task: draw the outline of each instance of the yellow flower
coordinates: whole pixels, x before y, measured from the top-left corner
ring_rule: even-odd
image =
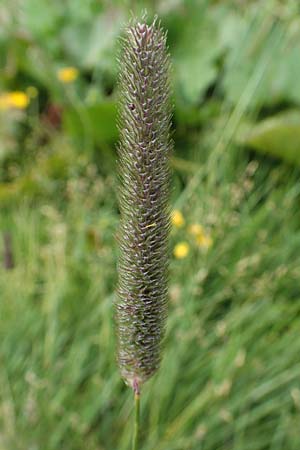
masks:
[[[78,75],[78,70],[74,67],[66,67],[59,69],[57,73],[57,76],[60,81],[67,84],[67,83],[71,83],[77,79]]]
[[[29,98],[27,94],[21,91],[11,91],[13,92],[8,92],[1,94],[0,95],[0,109],[5,110],[13,108],[18,109],[24,109],[28,106],[29,102]]]
[[[207,249],[211,247],[213,243],[213,241],[211,237],[209,235],[205,234],[200,234],[196,236],[196,241],[199,246],[205,249]]]
[[[207,234],[205,232],[203,228],[200,224],[196,223],[189,226],[188,231],[190,234],[194,235],[196,242],[198,246],[204,249],[207,249],[211,247],[213,242],[212,238]]]
[[[194,223],[188,227],[188,232],[193,235],[196,236],[202,235],[204,232],[203,228],[200,224],[196,223]]]
[[[179,259],[183,259],[184,258],[188,255],[189,251],[189,244],[186,242],[181,242],[175,245],[177,246],[174,247],[174,251],[173,251],[175,258]]]
[[[174,210],[171,216],[171,219],[172,225],[178,228],[181,228],[185,223],[184,217],[183,217],[182,213],[178,210]]]

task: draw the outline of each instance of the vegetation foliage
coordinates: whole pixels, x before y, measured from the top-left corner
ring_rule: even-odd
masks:
[[[115,341],[112,320],[116,281],[116,251],[115,236],[120,218],[116,198],[116,57],[120,32],[133,10],[137,14],[146,6],[150,15],[158,13],[167,32],[173,67],[172,82],[175,107],[173,173],[170,287],[170,315],[161,370],[148,384],[143,397],[141,450],[300,450],[299,424],[300,414],[299,350],[300,303],[299,148],[300,11],[297,0],[239,1],[188,0],[124,1],[2,0],[0,7],[0,227],[1,231],[0,308],[0,449],[128,450],[131,438],[132,397],[121,380],[115,362]]]

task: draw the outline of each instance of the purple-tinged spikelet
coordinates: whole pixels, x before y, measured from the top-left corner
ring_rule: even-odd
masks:
[[[158,369],[161,357],[161,344],[164,333],[167,312],[168,247],[168,238],[170,225],[169,202],[170,178],[169,159],[172,146],[170,135],[171,111],[169,77],[169,57],[166,46],[166,35],[154,19],[151,25],[134,22],[126,30],[126,35],[122,42],[122,53],[119,61],[120,73],[119,83],[120,95],[118,127],[120,132],[120,141],[118,149],[119,193],[119,203],[121,218],[119,231],[118,294],[116,306],[116,313],[118,344],[118,362],[123,378],[136,391]]]

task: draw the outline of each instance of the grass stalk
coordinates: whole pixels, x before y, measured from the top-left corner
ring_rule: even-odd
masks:
[[[136,391],[134,393],[134,406],[135,404],[134,413],[134,429],[133,433],[132,450],[138,450],[139,444],[140,423],[140,392]]]

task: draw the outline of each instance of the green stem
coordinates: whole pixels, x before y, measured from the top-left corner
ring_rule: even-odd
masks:
[[[134,429],[132,446],[132,450],[138,450],[139,436],[140,416],[140,393],[135,392],[134,394],[135,404],[135,414]]]

